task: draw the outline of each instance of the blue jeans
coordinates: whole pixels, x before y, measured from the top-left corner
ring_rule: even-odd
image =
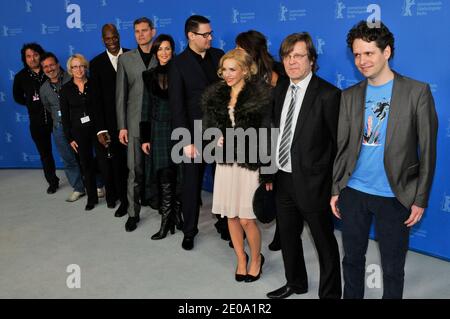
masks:
[[[396,198],[384,197],[372,195],[347,187],[341,191],[338,203],[342,218],[342,234],[344,253],[343,264],[344,286],[344,299],[360,299],[364,297],[365,277],[365,257],[368,245],[369,233],[373,215],[375,218],[375,227],[376,237],[379,245],[383,275],[383,299],[401,299],[403,293],[405,260],[409,242],[409,229],[404,223],[410,214],[409,209],[405,208]]]
[[[59,153],[62,158],[65,168],[64,168],[66,176],[71,186],[73,187],[74,191],[85,192],[85,188],[83,182],[80,170],[80,168],[75,155],[64,134],[62,126],[59,122],[53,129],[53,134],[55,143],[57,147]]]

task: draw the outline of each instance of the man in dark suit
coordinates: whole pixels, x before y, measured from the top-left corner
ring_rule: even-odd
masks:
[[[279,299],[287,297],[294,293],[299,294],[308,292],[307,276],[301,238],[298,234],[306,220],[311,232],[319,257],[320,271],[319,298],[341,298],[340,262],[338,247],[333,231],[332,215],[328,203],[331,196],[332,167],[336,149],[337,124],[339,111],[340,90],[314,74],[317,68],[317,54],[309,33],[296,33],[288,36],[281,44],[280,55],[289,79],[279,83],[275,89],[274,95],[273,124],[280,129],[276,150],[276,162],[278,169],[275,178],[276,198],[282,253],[287,283],[280,288],[267,294],[269,298]]]
[[[219,80],[217,73],[219,62],[224,53],[221,49],[211,48],[212,32],[209,20],[203,16],[193,15],[186,20],[185,27],[185,34],[188,40],[188,46],[182,53],[174,58],[171,64],[169,72],[169,102],[173,117],[173,128],[184,128],[188,130],[192,139],[194,135],[194,120],[202,120],[202,114],[200,103],[201,96],[207,86]],[[194,159],[203,151],[193,144],[184,146],[184,154],[193,161],[185,164],[182,191],[182,206],[184,221],[184,236],[182,247],[188,251],[194,247],[194,238],[198,231],[197,225],[198,223],[201,189],[205,165],[204,163],[194,163]],[[222,220],[220,224],[225,226],[216,226],[223,233],[228,233],[226,222]],[[201,135],[201,126],[199,132]]]
[[[365,260],[371,223],[374,215],[383,272],[383,298],[400,299],[403,294],[405,260],[408,247],[410,228],[420,221],[427,205],[436,162],[436,144],[438,123],[433,99],[429,85],[403,76],[391,70],[389,62],[394,53],[394,36],[382,22],[379,27],[369,27],[366,21],[362,21],[350,30],[347,36],[347,45],[353,51],[355,65],[366,79],[347,89],[343,93],[340,107],[337,156],[334,164],[332,198],[330,202],[334,214],[342,220],[344,292],[344,298],[358,298],[364,298]]]
[[[105,179],[106,189],[111,191],[106,194],[107,207],[114,208],[118,198],[121,203],[115,214],[116,217],[122,217],[127,213],[128,203],[126,189],[127,173],[128,175],[126,160],[126,147],[120,143],[118,138],[119,134],[117,126],[116,106],[115,101],[117,64],[119,56],[123,53],[130,50],[124,49],[120,46],[120,36],[114,24],[105,24],[102,28],[102,37],[106,50],[91,60],[90,65],[90,72],[92,89],[94,104],[94,116],[98,140],[104,147],[101,153],[96,155],[105,158],[101,162],[106,166],[101,168]]]

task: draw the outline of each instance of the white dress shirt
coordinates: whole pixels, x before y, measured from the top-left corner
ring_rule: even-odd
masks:
[[[116,72],[117,72],[118,59],[119,57],[123,52],[122,48],[120,48],[119,52],[116,57],[107,50],[106,51],[109,58]]]
[[[289,143],[291,144],[297,124],[298,117],[305,94],[307,88],[312,77],[312,72],[310,72],[305,78],[296,84],[291,81],[285,97],[282,111],[280,121],[280,131],[278,136],[276,152],[276,160],[277,168],[286,172],[292,173],[291,157],[289,156],[288,162],[282,169],[279,162],[279,149],[284,129],[285,123],[286,118],[291,100],[292,92],[292,85],[297,86],[296,99],[295,107],[292,121],[291,130],[291,140]]]
[[[106,51],[107,54],[116,72],[117,72],[118,59],[119,57],[123,52],[122,48],[121,47],[116,57],[107,50]],[[109,132],[106,130],[102,130],[98,132],[97,131],[97,135],[101,134],[102,133]]]

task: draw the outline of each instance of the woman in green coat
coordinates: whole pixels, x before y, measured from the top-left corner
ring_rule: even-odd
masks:
[[[143,100],[142,115],[140,125],[140,133],[143,152],[147,155],[145,161],[145,196],[152,208],[158,209],[161,216],[161,229],[151,237],[154,241],[165,238],[169,230],[174,233],[175,225],[178,229],[182,229],[181,204],[178,198],[177,192],[180,176],[178,166],[173,163],[170,156],[172,145],[170,137],[172,132],[171,117],[169,106],[168,79],[168,64],[174,54],[174,39],[169,35],[161,34],[155,40],[152,46],[152,52],[158,60],[158,67],[143,72],[143,78],[145,87]]]

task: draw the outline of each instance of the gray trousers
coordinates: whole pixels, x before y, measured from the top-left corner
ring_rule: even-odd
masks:
[[[129,140],[127,148],[127,163],[129,171],[127,185],[127,196],[129,205],[128,208],[128,213],[130,217],[134,217],[138,215],[140,211],[141,207],[140,202],[141,193],[141,189],[143,186],[144,177],[143,173],[144,165],[144,160],[143,153],[141,147],[140,139],[136,137],[129,136]]]

